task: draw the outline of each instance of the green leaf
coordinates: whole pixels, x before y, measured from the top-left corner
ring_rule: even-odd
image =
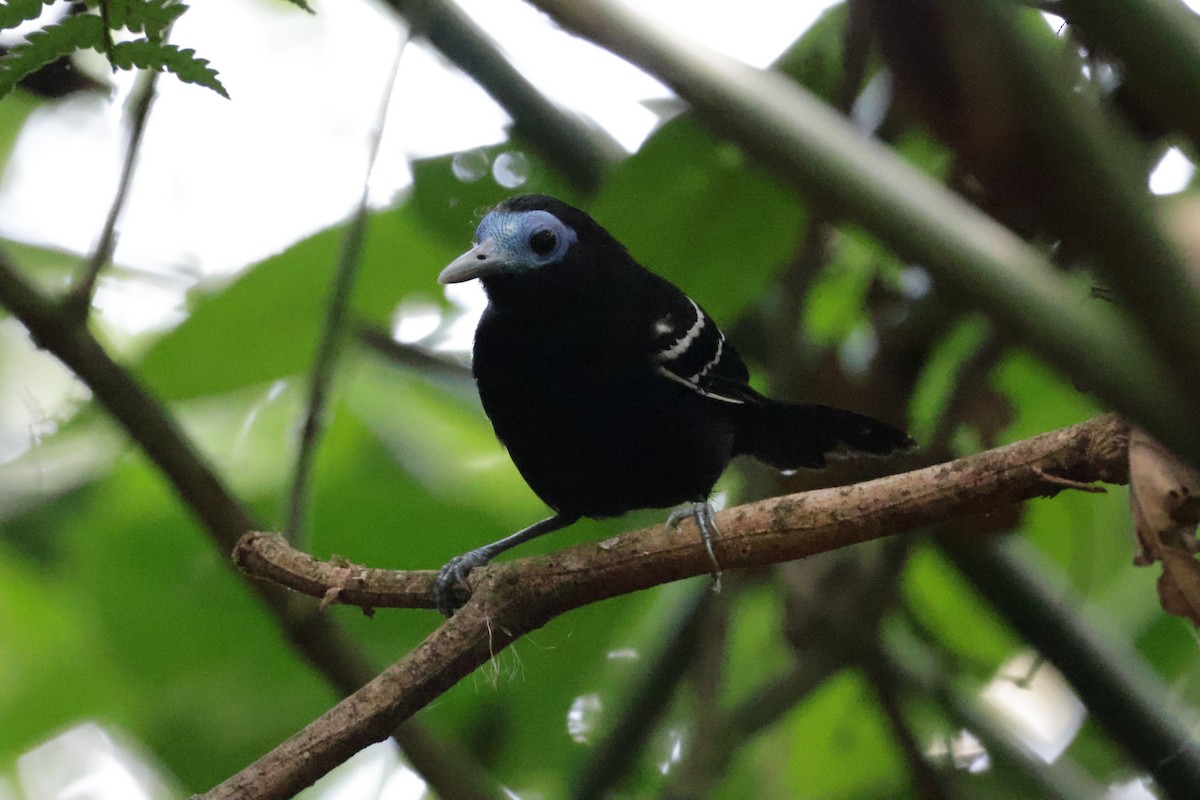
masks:
[[[39,743],[47,734],[79,720],[81,714],[109,719],[120,718],[129,697],[119,672],[101,656],[107,645],[96,626],[91,606],[80,601],[73,582],[56,579],[42,564],[28,562],[7,548],[0,546],[0,633],[0,650],[6,654],[0,665],[0,718],[7,722],[0,726],[0,768],[26,749]]]
[[[570,201],[572,194],[536,156],[511,141],[446,156],[415,161],[412,167],[414,183],[409,205],[424,229],[460,252],[467,249],[483,212],[513,194],[531,192],[549,194]],[[495,181],[492,170],[499,157],[525,158],[530,176],[519,188],[503,187]]]
[[[227,99],[229,95],[206,59],[197,58],[193,49],[182,49],[170,44],[145,39],[116,43],[110,53],[111,61],[115,66],[126,69],[135,67],[170,72],[184,82],[195,84],[211,89]]]
[[[845,29],[848,16],[846,3],[840,3],[827,10],[802,36],[777,59],[774,68],[790,77],[826,102],[835,103],[843,78]]]
[[[982,343],[988,329],[985,321],[977,315],[969,315],[951,329],[949,333],[931,349],[931,354],[926,360],[909,404],[909,418],[911,422],[911,433],[919,441],[928,441],[958,386],[960,369]]]
[[[893,260],[890,254],[883,253],[873,241],[855,231],[839,231],[836,253],[817,275],[805,299],[803,324],[806,332],[813,342],[823,346],[835,346],[846,339],[854,329],[869,320],[867,296],[873,282],[883,266],[891,264]]]
[[[80,664],[117,672],[123,686],[119,722],[168,765],[190,790],[207,789],[244,765],[246,752],[264,751],[312,719],[334,700],[334,693],[296,653],[232,567],[227,554],[214,548],[153,468],[136,459],[128,461],[86,492],[77,518],[68,524],[69,554],[64,568],[71,577],[74,602],[87,611],[91,634],[99,643]],[[74,713],[93,717],[98,710],[84,704]]]
[[[0,28],[5,30],[17,27],[21,23],[37,19],[41,14],[45,6],[50,5],[53,0],[10,0],[0,6]]]
[[[772,276],[786,263],[794,249],[804,217],[802,206],[796,197],[749,164],[734,146],[715,140],[687,116],[666,124],[648,140],[640,151],[614,169],[604,190],[589,207],[590,213],[627,247],[637,261],[680,286],[722,324],[728,324],[746,304],[758,296]]]
[[[315,14],[316,12],[306,0],[284,0],[294,5],[311,14]]]
[[[784,797],[840,798],[902,796],[908,776],[887,725],[876,704],[874,691],[856,671],[844,670],[828,680],[792,714],[787,724],[743,752],[743,759],[751,764],[786,764],[785,774],[765,778],[768,788],[775,781],[783,781],[763,796]],[[729,782],[731,789],[738,784]],[[835,764],[842,768],[829,768]]]
[[[159,40],[169,26],[188,9],[186,5],[169,0],[106,0],[106,6],[110,28],[115,30],[123,28],[135,33],[145,33],[149,39]]]
[[[0,60],[0,97],[8,95],[20,80],[46,65],[83,48],[102,50],[105,42],[105,28],[98,16],[83,14],[66,16],[57,23],[30,34],[26,41],[13,47]]]
[[[314,235],[248,269],[225,289],[197,297],[190,317],[151,347],[141,365],[141,374],[163,397],[173,399],[223,393],[240,387],[256,385],[307,371],[324,321],[331,282],[345,227],[339,226]],[[385,325],[402,296],[413,291],[437,292],[436,273],[456,252],[433,242],[415,223],[409,209],[372,214],[351,305],[357,317]]]
[[[347,394],[347,403],[411,475],[426,485],[434,496],[445,497],[474,508],[487,509],[501,529],[506,525],[520,526],[522,520],[539,515],[545,509],[524,484],[479,407],[472,387],[470,399],[454,396],[430,382],[375,358],[364,358],[355,363],[353,387]],[[470,532],[449,530],[442,533],[442,539],[451,543],[451,548],[470,549],[475,535]]]
[[[964,667],[979,667],[977,678],[986,679],[993,669],[1019,648],[1019,642],[965,580],[955,567],[947,562],[938,549],[926,542],[914,550],[904,571],[902,589],[910,611],[922,625],[936,635],[942,644],[962,658]]]
[[[196,57],[194,50],[181,48],[157,40],[169,24],[185,10],[186,6],[171,4],[158,0],[153,3],[128,0],[107,6],[114,29],[125,27],[134,32],[143,31],[150,37],[109,46],[108,31],[102,18],[93,14],[70,14],[41,30],[30,34],[24,42],[13,47],[0,60],[0,97],[7,95],[20,80],[48,64],[87,47],[107,54],[114,67],[128,69],[135,67],[174,73],[180,80],[210,88],[228,99],[228,94],[207,60]],[[23,9],[16,14],[28,13],[29,9]]]
[[[17,140],[25,124],[32,112],[42,104],[41,99],[29,93],[17,91],[0,108],[0,165],[7,164]]]

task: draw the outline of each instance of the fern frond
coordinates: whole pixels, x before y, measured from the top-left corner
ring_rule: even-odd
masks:
[[[111,60],[115,66],[128,69],[134,67],[170,72],[182,81],[199,85],[213,90],[228,99],[229,95],[206,59],[196,57],[194,49],[182,49],[172,45],[144,39],[115,44],[111,53]]]
[[[0,29],[5,30],[13,28],[22,23],[36,19],[41,15],[44,6],[48,5],[54,0],[10,0],[10,2],[0,4]]]
[[[11,48],[7,54],[0,58],[0,97],[7,95],[19,80],[62,57],[67,56],[82,48],[104,49],[105,29],[99,17],[83,14],[64,17],[61,21],[29,35],[26,41]]]
[[[15,46],[0,59],[0,99],[8,94],[19,81],[47,64],[85,48],[106,51],[105,25],[99,17],[89,14],[67,16],[57,23],[29,35],[24,43]],[[228,99],[228,93],[207,60],[197,57],[194,50],[144,38],[112,45],[109,56],[114,67],[127,69],[134,67],[170,72],[183,81],[210,88]]]
[[[110,28],[117,30],[123,28],[135,33],[143,33],[151,40],[159,40],[173,21],[188,9],[186,5],[168,0],[110,0],[106,3]]]

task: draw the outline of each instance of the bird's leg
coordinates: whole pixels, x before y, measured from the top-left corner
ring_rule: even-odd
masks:
[[[522,543],[571,525],[578,520],[580,516],[559,513],[527,527],[502,539],[469,551],[450,560],[440,571],[434,583],[434,595],[437,608],[447,618],[469,598],[469,588],[466,582],[466,577],[472,569],[486,565],[499,554]]]
[[[690,518],[694,521],[700,533],[711,563],[713,567],[713,591],[719,593],[721,589],[722,569],[715,555],[713,547],[713,542],[716,537],[721,535],[715,521],[714,509],[711,503],[707,502],[695,502],[689,507],[675,510],[669,516],[666,524],[668,529],[672,531],[685,519]]]

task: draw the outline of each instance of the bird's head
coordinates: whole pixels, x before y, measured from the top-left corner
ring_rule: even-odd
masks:
[[[592,243],[611,239],[606,232],[582,211],[554,198],[543,195],[518,195],[501,203],[484,216],[477,228],[473,247],[450,263],[437,277],[441,284],[457,283],[479,278],[487,285],[492,277],[529,275],[573,261],[581,239]]]

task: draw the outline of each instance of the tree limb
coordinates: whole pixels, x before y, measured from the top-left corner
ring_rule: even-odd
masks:
[[[572,608],[671,581],[709,573],[707,551],[691,525],[672,533],[657,526],[539,556],[492,565],[471,573],[473,595],[462,609],[398,662],[258,761],[205,794],[205,800],[290,797],[363,748],[386,737],[392,729],[520,637]],[[1080,482],[1125,482],[1128,433],[1125,421],[1112,414],[951,462],[857,484],[774,498],[729,509],[717,514],[722,536],[714,543],[717,557],[727,568],[778,563],[909,530],[944,519],[980,514],[1034,497],[1056,495],[1064,486],[1039,478],[1036,468]],[[291,587],[317,596],[336,589],[342,602],[352,602],[356,591],[372,591],[369,605],[432,608],[432,570],[395,574],[369,569],[347,581],[343,564],[333,566],[343,574],[330,582],[327,565],[299,560],[289,569],[304,568]],[[246,551],[278,540],[255,533],[239,547],[239,563],[249,563]],[[384,585],[385,577],[400,587],[394,591]]]
[[[514,119],[514,134],[528,140],[545,160],[581,191],[589,193],[596,191],[619,147],[602,129],[550,100],[514,67],[492,38],[450,0],[385,0],[386,4],[407,20],[412,34],[423,38],[474,80]]]
[[[0,251],[0,304],[25,325],[33,341],[71,369],[154,463],[220,550],[227,553],[244,533],[258,527],[158,399],[110,357],[79,316],[35,290]],[[295,650],[341,694],[350,694],[370,679],[373,669],[360,648],[330,616],[321,613],[311,600],[264,581],[246,581]],[[393,733],[419,773],[426,776],[446,773],[429,734],[406,726]],[[457,758],[457,787],[437,786],[443,796],[475,799],[489,796],[484,771],[464,756]]]
[[[530,0],[565,27],[614,52],[665,83],[691,105],[698,119],[719,135],[738,145],[781,181],[798,188],[816,204],[860,224],[901,255],[924,265],[953,299],[982,310],[1050,362],[1145,427],[1192,464],[1200,464],[1200,432],[1189,420],[1196,400],[1174,382],[1168,369],[1121,312],[1082,302],[1080,293],[1032,246],[878,142],[862,136],[843,116],[779,73],[752,68],[698,44],[612,0]]]

